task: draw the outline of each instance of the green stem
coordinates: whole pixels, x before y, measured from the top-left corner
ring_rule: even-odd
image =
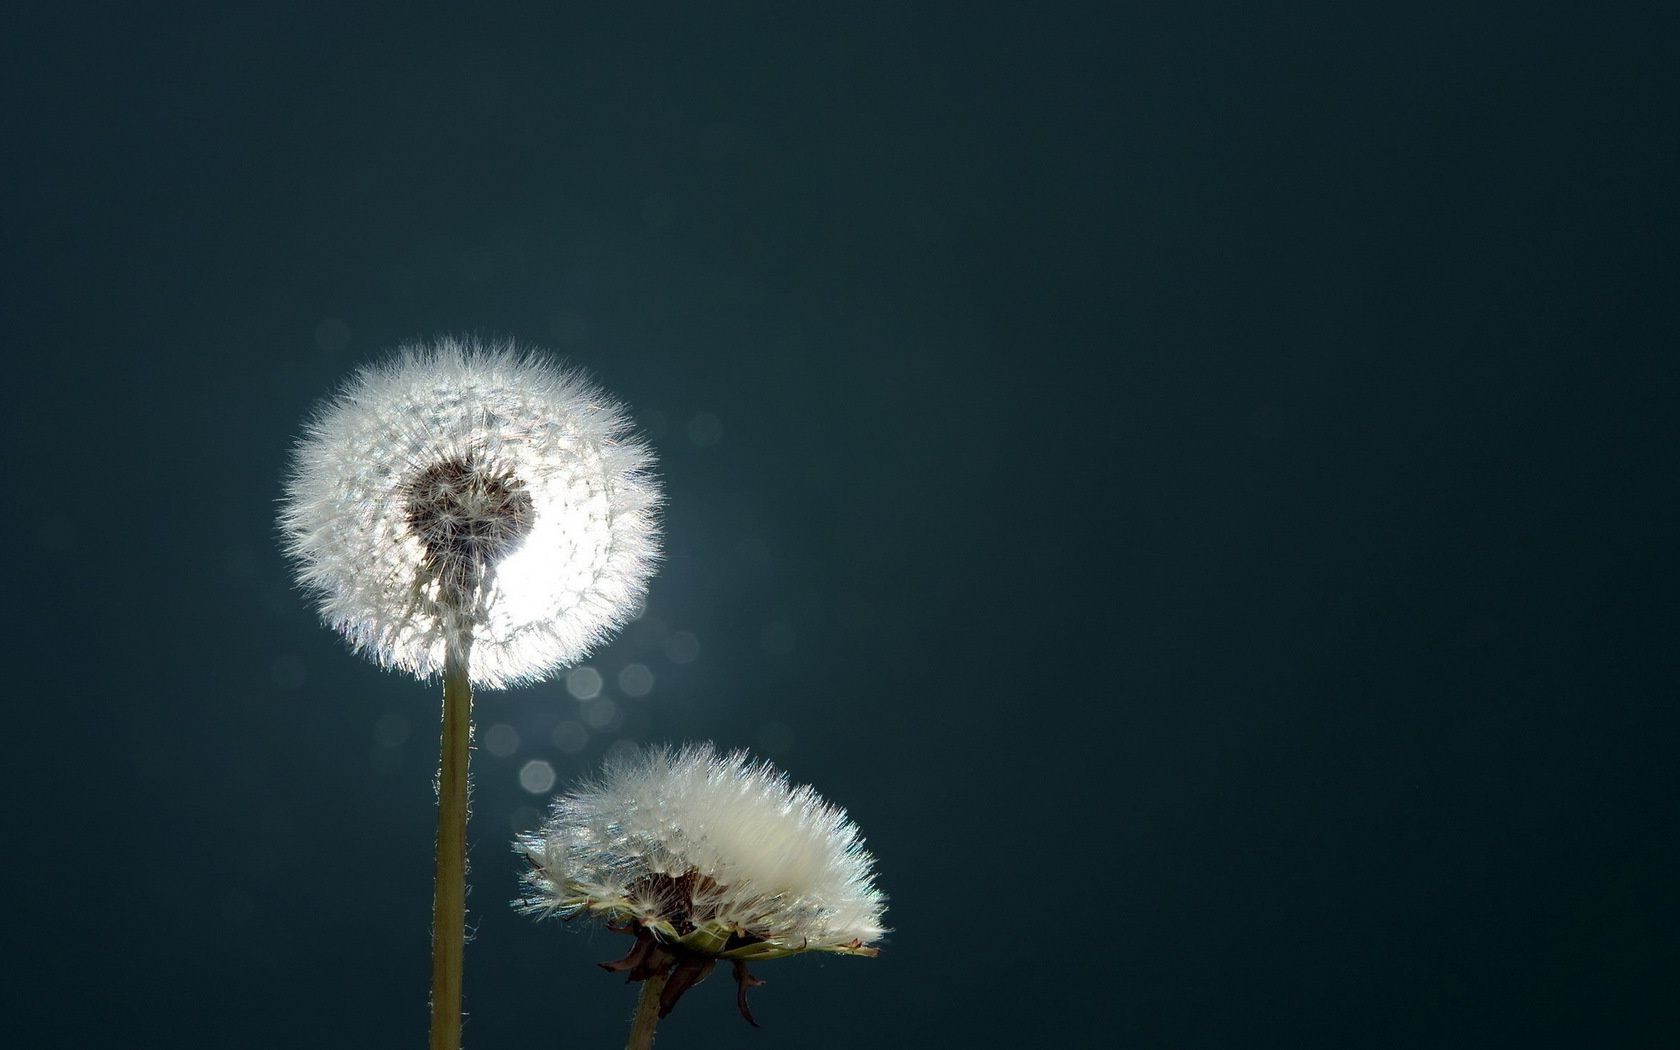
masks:
[[[643,982],[629,1037],[625,1050],[648,1050],[653,1046],[655,1028],[659,1018],[659,1002],[661,993],[668,979],[668,973],[650,977]]]
[[[444,678],[440,774],[438,782],[439,819],[437,836],[433,934],[431,1050],[460,1050],[462,1018],[462,981],[465,933],[466,841],[472,693],[468,676],[466,646],[451,645],[447,654]]]

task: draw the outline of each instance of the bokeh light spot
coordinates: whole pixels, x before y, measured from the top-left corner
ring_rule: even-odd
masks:
[[[654,684],[654,675],[646,665],[639,663],[631,663],[622,669],[618,676],[619,689],[628,697],[646,697],[651,691]]]
[[[483,748],[496,757],[508,757],[518,750],[520,740],[518,732],[513,726],[499,723],[491,726],[485,734]]]
[[[522,788],[533,794],[542,794],[551,790],[556,780],[555,771],[549,762],[539,759],[526,762],[519,772],[519,781]]]
[[[583,705],[583,719],[591,727],[598,730],[608,730],[618,727],[620,715],[619,706],[608,697],[599,697]]]
[[[603,684],[602,675],[591,666],[580,666],[569,671],[566,676],[566,689],[576,699],[582,701],[593,699],[600,694]]]

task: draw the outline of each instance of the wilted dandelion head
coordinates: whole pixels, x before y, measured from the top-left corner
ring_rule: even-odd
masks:
[[[528,893],[517,903],[522,911],[539,916],[592,914],[638,938],[628,956],[605,967],[635,980],[670,973],[661,1001],[661,1017],[721,959],[734,963],[742,1014],[749,1019],[744,990],[755,982],[745,964],[810,951],[872,956],[883,933],[884,896],[874,885],[873,862],[856,825],[807,786],[791,786],[785,774],[740,752],[724,755],[703,743],[674,750],[655,747],[611,760],[600,777],[556,801],[546,825],[515,843],[532,864],[523,877]]]
[[[488,346],[449,338],[405,348],[389,360],[362,370],[317,410],[296,450],[279,521],[300,583],[317,596],[322,617],[356,647],[383,665],[425,676],[442,670],[449,645],[470,646],[472,680],[494,686],[534,678],[578,660],[634,612],[657,557],[659,492],[648,448],[632,435],[625,409],[585,378],[508,344]]]

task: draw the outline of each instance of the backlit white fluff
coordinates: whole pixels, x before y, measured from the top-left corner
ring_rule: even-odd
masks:
[[[625,408],[580,375],[508,344],[492,345],[446,338],[405,348],[390,360],[362,370],[316,412],[296,450],[279,522],[300,583],[317,596],[322,618],[380,664],[426,677],[442,670],[448,641],[470,635],[470,674],[475,683],[496,686],[536,678],[577,661],[634,613],[658,555],[657,509],[660,498],[649,449],[632,435]],[[519,534],[474,581],[473,608],[453,617],[411,519],[412,485],[425,471],[450,462],[469,462],[515,485],[529,512]]]
[[[653,748],[610,762],[601,777],[557,801],[546,826],[516,843],[532,863],[521,909],[537,915],[594,912],[617,924],[632,920],[668,942],[684,938],[691,944],[708,929],[717,935],[717,957],[764,960],[808,949],[871,955],[870,944],[882,938],[884,895],[874,886],[873,862],[856,825],[807,786],[791,786],[784,773],[741,752],[723,755],[706,743],[676,750]],[[669,880],[691,875],[692,901],[672,899]],[[731,936],[753,942],[728,951],[722,944]]]

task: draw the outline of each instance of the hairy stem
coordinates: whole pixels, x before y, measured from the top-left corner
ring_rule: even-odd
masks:
[[[462,1020],[462,981],[465,931],[466,839],[472,694],[467,668],[467,645],[451,645],[447,654],[444,683],[440,772],[438,782],[439,817],[437,839],[433,931],[431,1050],[460,1050]]]
[[[647,1050],[653,1046],[655,1028],[659,1018],[660,998],[669,974],[660,974],[649,977],[642,984],[638,1004],[625,1050]]]

